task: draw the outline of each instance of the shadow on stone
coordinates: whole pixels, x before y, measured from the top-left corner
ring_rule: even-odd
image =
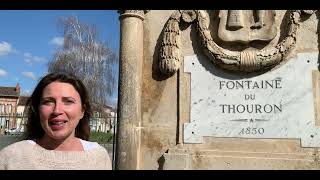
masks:
[[[157,160],[159,161],[157,161],[159,165],[158,170],[163,170],[163,168],[165,161],[164,155],[163,155]]]

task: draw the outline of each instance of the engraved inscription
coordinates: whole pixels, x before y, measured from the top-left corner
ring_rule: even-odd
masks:
[[[221,113],[234,113],[232,114],[245,113],[253,114],[262,113],[281,113],[282,111],[282,104],[278,103],[279,104],[218,104],[221,108]],[[246,90],[253,89],[280,89],[282,88],[281,83],[281,79],[276,79],[272,80],[268,80],[254,81],[250,80],[234,81],[219,81],[219,90],[223,91],[227,90],[242,89]],[[244,101],[251,101],[255,100],[256,96],[255,94],[244,94]]]
[[[254,128],[248,127],[246,128],[242,128],[240,132],[239,131],[239,135],[249,134],[256,135],[260,135],[264,134],[264,130],[265,132],[264,128]]]
[[[183,125],[183,143],[203,143],[203,137],[226,137],[249,138],[269,138],[275,139],[287,138],[300,139],[301,147],[320,147],[320,128],[315,125],[315,112],[313,94],[314,85],[312,76],[312,72],[317,70],[318,53],[300,53],[282,66],[266,73],[253,75],[244,74],[240,75],[230,74],[214,66],[211,66],[204,56],[184,56],[184,72],[191,74],[191,80],[190,84],[191,92],[190,122]]]

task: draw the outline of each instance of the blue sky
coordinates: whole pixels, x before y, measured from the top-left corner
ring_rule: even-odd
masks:
[[[57,26],[57,21],[59,17],[68,16],[77,16],[79,20],[85,23],[96,26],[101,40],[108,42],[108,46],[118,54],[119,48],[120,28],[117,11],[115,10],[0,10],[0,86],[15,86],[18,82],[21,87],[22,94],[26,95],[30,94],[40,78],[47,73],[47,62],[52,59],[54,52],[61,44],[63,33]],[[117,89],[112,98],[114,103],[117,98]]]

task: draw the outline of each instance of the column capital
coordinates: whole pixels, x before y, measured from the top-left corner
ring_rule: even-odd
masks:
[[[150,10],[118,10],[118,12],[120,15],[119,17],[120,19],[126,17],[136,17],[142,19],[140,20],[144,20],[144,18],[145,13],[146,13]]]

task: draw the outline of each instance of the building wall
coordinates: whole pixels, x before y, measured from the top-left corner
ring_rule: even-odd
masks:
[[[27,119],[27,115],[25,111],[25,106],[21,106],[21,105],[17,107],[17,113],[16,113],[17,115],[16,122],[17,120],[16,124],[16,128],[21,129],[19,130],[23,132],[24,131],[24,127],[26,123]]]
[[[113,133],[114,131],[115,124],[116,118],[117,118],[116,113],[109,109],[106,109],[104,113],[102,114],[98,112],[95,111],[90,121],[90,125],[91,131],[99,132],[103,132],[107,133],[108,132]]]
[[[0,124],[2,127],[2,128],[1,132],[3,133],[6,128],[10,129],[16,127],[16,118],[12,116],[15,116],[15,114],[17,107],[17,98],[6,98],[2,97],[1,99],[0,97]]]

